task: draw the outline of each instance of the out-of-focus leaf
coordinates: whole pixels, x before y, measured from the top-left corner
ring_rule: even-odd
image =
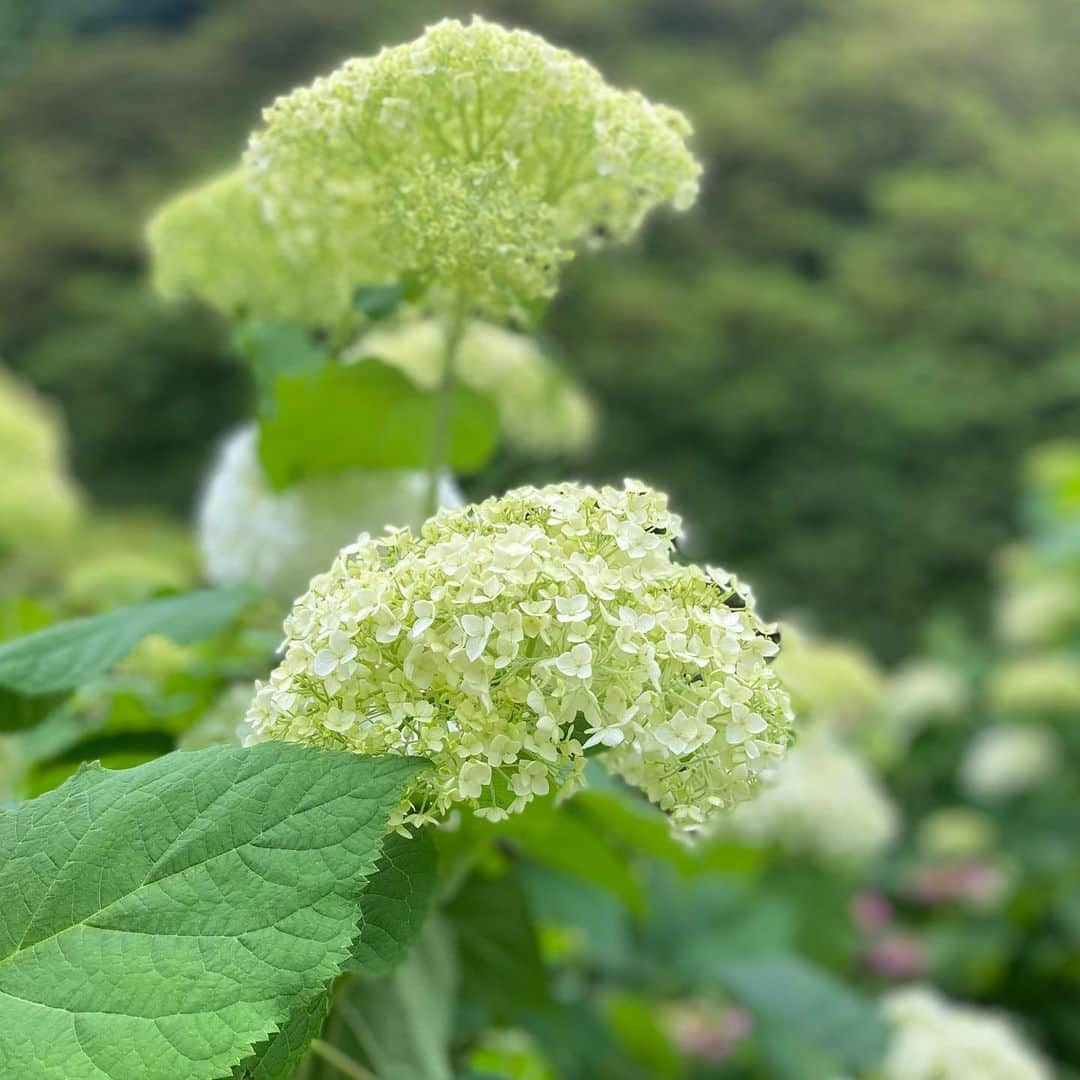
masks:
[[[510,873],[497,877],[471,875],[446,908],[447,914],[453,925],[459,949],[463,997],[478,999],[496,1015],[511,1018],[520,1008],[546,1005],[548,997],[547,981],[531,916],[524,893]]]
[[[384,842],[376,870],[366,885],[358,933],[347,968],[368,978],[378,978],[386,975],[398,965],[417,939],[430,910],[436,885],[437,861],[431,830],[425,829],[410,837],[391,834]]]
[[[718,980],[737,999],[769,1023],[785,1028],[792,1036],[833,1057],[846,1069],[856,1070],[869,1068],[881,1061],[887,1044],[887,1026],[874,1005],[827,973],[796,955],[777,952],[771,955],[752,956],[726,964],[718,972]]]
[[[627,993],[611,994],[604,1002],[603,1011],[608,1024],[631,1057],[647,1069],[648,1075],[656,1080],[675,1080],[683,1075],[684,1067],[679,1053],[667,1033],[658,1022],[656,1002],[652,999]]]
[[[676,974],[692,991],[706,990],[719,984],[724,967],[734,960],[788,948],[792,945],[796,927],[790,905],[784,898],[761,893],[759,889],[731,875],[707,874],[688,880],[663,867],[655,867],[650,883],[650,916],[644,929],[643,942],[653,963]]]
[[[330,364],[308,374],[282,376],[275,383],[272,409],[264,410],[260,420],[259,457],[272,486],[280,490],[311,476],[337,472],[350,467],[397,469],[425,467],[428,463],[431,433],[436,422],[437,394],[420,389],[401,371],[370,357],[348,366]],[[480,468],[490,457],[496,445],[497,414],[489,398],[458,384],[453,385],[447,466],[464,474]]]
[[[347,984],[335,1001],[327,1039],[351,1052],[350,1040],[360,1048],[380,1080],[451,1080],[453,1073],[449,1053],[457,976],[457,962],[449,929],[441,918],[434,916],[428,920],[423,933],[406,959],[386,978],[374,980],[355,980]]]
[[[394,313],[404,298],[404,292],[401,285],[394,283],[390,284],[357,287],[353,294],[353,306],[361,314],[372,320],[385,319]]]
[[[571,875],[583,878],[614,894],[632,911],[641,912],[645,905],[644,893],[627,860],[617,847],[606,841],[602,834],[576,815],[572,805],[556,807],[552,800],[531,805],[527,812],[512,817],[505,823],[504,831],[531,859]]]
[[[250,320],[241,324],[233,333],[233,345],[249,365],[258,388],[261,403],[268,408],[271,404],[270,396],[277,377],[285,375],[294,375],[315,370],[328,361],[329,353],[325,346],[315,340],[306,328],[297,323],[281,319]]]
[[[183,645],[208,637],[229,623],[252,595],[245,587],[228,587],[191,592],[118,608],[110,612],[57,624],[0,645],[0,685],[27,695],[45,694],[80,686],[104,672],[124,658],[142,638],[159,633]]]
[[[419,762],[400,758],[359,756],[279,742],[246,749],[225,747],[173,755],[123,773],[88,766],[62,788],[0,815],[0,1051],[0,1075],[58,1080],[93,1080],[137,1074],[146,1080],[211,1079],[227,1073],[288,1017],[294,1002],[311,1000],[340,969],[349,952],[364,878],[373,871],[384,837],[387,817]]]

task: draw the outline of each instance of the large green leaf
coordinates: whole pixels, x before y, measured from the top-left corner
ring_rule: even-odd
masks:
[[[429,830],[422,830],[413,837],[404,837],[396,834],[386,837],[377,867],[365,890],[359,930],[347,968],[370,979],[385,976],[400,962],[418,937],[430,909],[435,891],[437,864],[435,847]]]
[[[350,366],[328,364],[314,371],[280,377],[276,381],[272,408],[264,409],[260,421],[259,456],[272,486],[280,490],[311,476],[338,472],[349,467],[378,468],[422,468],[428,464],[431,438],[438,402],[435,393],[419,389],[403,372],[370,357]],[[497,415],[490,399],[457,383],[452,389],[450,436],[447,466],[459,472],[472,472],[486,464],[496,446]]]
[[[143,637],[161,633],[182,645],[206,638],[228,624],[252,595],[243,586],[195,591],[118,608],[106,613],[57,624],[0,645],[0,685],[27,695],[44,694],[81,686],[123,659]]]
[[[285,1023],[245,1061],[234,1072],[234,1080],[289,1080],[303,1060],[313,1039],[318,1036],[325,1022],[330,1002],[329,992],[322,990],[312,999],[302,999],[294,1004]]]
[[[0,817],[0,1075],[48,1080],[206,1080],[226,1074],[287,1019],[294,1004],[312,1001],[345,962],[356,927],[358,899],[379,855],[389,812],[421,762],[391,757],[368,757],[271,742],[249,749],[220,747],[191,753],[175,753],[123,773],[90,765],[61,787]]]
[[[880,1062],[886,1047],[888,1029],[874,1005],[824,971],[793,954],[776,953],[750,957],[729,963],[719,971],[720,979],[734,997],[752,1009],[764,1023],[782,1028],[794,1038],[834,1058],[840,1066],[853,1070],[869,1068]]]

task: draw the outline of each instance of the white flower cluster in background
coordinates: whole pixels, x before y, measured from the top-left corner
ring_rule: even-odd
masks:
[[[812,728],[801,733],[798,741],[755,799],[737,807],[721,824],[722,831],[748,843],[775,846],[794,854],[807,855],[834,862],[856,864],[876,857],[896,838],[901,820],[896,806],[875,775],[854,752],[842,745],[828,730]]]
[[[962,719],[971,701],[971,690],[963,674],[950,664],[929,658],[921,658],[907,662],[896,670],[888,681],[887,691],[890,712],[904,732],[912,734],[928,724]]]
[[[362,533],[380,531],[389,526],[417,526],[423,521],[427,487],[426,474],[414,471],[352,469],[338,474],[311,478],[280,492],[272,490],[258,461],[256,428],[252,425],[237,431],[225,441],[207,483],[198,514],[199,537],[207,578],[216,584],[249,583],[285,603],[293,600],[306,588],[312,576],[329,565],[339,550]],[[453,481],[448,476],[441,481],[438,494],[441,505],[460,506],[463,500]]]
[[[885,1000],[884,1012],[892,1028],[892,1035],[883,1069],[885,1080],[1050,1080],[1051,1072],[1037,1052],[1027,1045],[1005,1017],[991,1011],[949,1001],[932,988],[912,987],[891,993]]]
[[[472,309],[494,316],[527,315],[536,302],[554,294],[560,267],[581,247],[629,238],[652,208],[666,201],[684,209],[696,199],[701,169],[685,146],[691,127],[681,113],[608,85],[592,65],[528,32],[507,30],[478,18],[467,25],[451,20],[440,21],[415,41],[350,61],[328,76],[277,100],[264,114],[265,126],[252,136],[245,163],[264,210],[295,257],[310,262],[309,251],[322,251],[351,287],[412,275],[442,291],[464,294]]]
[[[672,563],[681,521],[668,511],[666,497],[629,480],[623,490],[566,484],[520,489],[459,511],[442,510],[415,536],[405,529],[344,549],[328,573],[317,577],[285,622],[285,658],[258,692],[248,716],[253,740],[287,739],[367,753],[396,752],[431,760],[394,824],[417,824],[441,817],[459,803],[494,821],[524,808],[534,797],[571,791],[580,781],[586,753],[595,753],[608,770],[640,789],[680,826],[693,827],[753,793],[760,773],[784,755],[792,719],[788,699],[769,662],[777,651],[772,629],[756,616],[751,592],[721,570]]]
[[[992,799],[1005,798],[1026,792],[1037,786],[1053,772],[1057,765],[1060,747],[1056,736],[1048,728],[1031,725],[997,725],[982,729],[974,738],[966,751],[960,767],[960,783],[966,793],[975,799]]]
[[[455,372],[465,385],[490,397],[498,410],[501,431],[507,442],[533,454],[580,452],[593,435],[594,413],[586,396],[548,357],[533,338],[478,320],[468,322],[457,353]],[[441,383],[445,348],[443,328],[436,319],[423,319],[369,332],[350,352],[357,357],[372,356],[398,367],[423,389],[433,390]]]

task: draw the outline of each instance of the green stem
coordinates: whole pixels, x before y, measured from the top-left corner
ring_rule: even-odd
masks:
[[[450,442],[453,398],[453,388],[457,355],[465,329],[465,307],[464,296],[458,295],[446,318],[442,370],[437,395],[435,420],[429,462],[425,515],[431,517],[438,509],[438,488],[440,476],[447,460]]]
[[[311,1051],[330,1064],[340,1072],[352,1080],[377,1080],[375,1075],[338,1049],[320,1039],[314,1039],[310,1045]]]

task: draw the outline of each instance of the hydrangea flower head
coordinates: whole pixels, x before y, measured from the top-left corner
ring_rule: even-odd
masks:
[[[761,771],[785,753],[791,720],[789,702],[768,660],[778,651],[770,628],[756,616],[751,592],[720,570],[674,564],[670,556],[681,525],[661,494],[631,481],[622,490],[566,484],[516,490],[462,510],[443,510],[424,524],[418,537],[404,529],[345,548],[329,572],[316,579],[285,622],[284,660],[256,694],[248,719],[254,739],[289,739],[365,753],[396,752],[430,759],[398,821],[408,824],[438,818],[460,803],[495,821],[523,808],[537,796],[571,791],[580,781],[586,754],[594,753],[610,772],[639,788],[680,826],[693,827],[752,793]]]
[[[281,233],[268,223],[242,169],[238,168],[175,197],[161,208],[147,226],[147,241],[151,252],[154,288],[167,299],[195,296],[228,317],[285,317],[316,326],[331,326],[349,308],[353,296],[347,280],[334,270],[331,250],[308,247],[302,252],[285,247]]]
[[[882,1073],[886,1080],[983,1080],[1050,1080],[1051,1072],[1040,1056],[1024,1042],[1005,1017],[991,1011],[949,1001],[932,988],[915,986],[892,992],[885,1000],[884,1011],[893,1031]]]
[[[453,20],[440,21],[416,41],[348,62],[332,74],[277,100],[265,113],[265,126],[253,135],[246,159],[265,209],[296,249],[332,247],[351,285],[393,279],[408,272],[467,297],[472,307],[497,316],[518,312],[554,292],[559,266],[585,245],[630,237],[651,208],[666,201],[685,208],[696,198],[700,168],[686,147],[689,124],[679,112],[609,86],[590,64],[532,34],[474,19],[468,26]]]
[[[508,442],[531,454],[580,452],[590,441],[594,426],[593,408],[584,393],[552,362],[533,338],[480,320],[471,320],[466,326],[457,354],[455,372],[464,384],[490,397],[498,410],[501,432]],[[353,351],[357,356],[374,356],[401,369],[422,389],[435,390],[442,379],[445,351],[442,328],[435,319],[423,319],[371,331],[358,342]]]
[[[380,530],[388,525],[417,525],[423,520],[427,494],[427,477],[422,471],[353,469],[337,474],[312,477],[280,492],[271,489],[257,457],[257,429],[252,424],[237,431],[224,443],[209,478],[199,510],[199,538],[206,575],[215,584],[248,583],[286,604],[303,592],[312,576],[328,565],[340,548],[366,530]],[[437,494],[442,505],[461,505],[461,496],[451,478],[443,477]]]

